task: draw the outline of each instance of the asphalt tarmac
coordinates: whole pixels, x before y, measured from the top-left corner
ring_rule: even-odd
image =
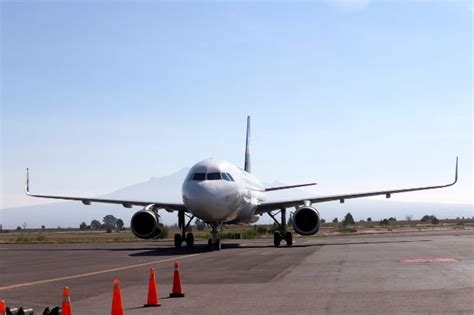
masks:
[[[174,250],[169,243],[72,244],[56,245],[12,245],[0,244],[0,297],[10,305],[33,307],[40,314],[46,306],[50,307],[62,304],[62,288],[69,285],[74,314],[110,314],[114,278],[120,278],[125,314],[225,314],[272,314],[276,313],[311,314],[405,314],[409,313],[474,314],[474,233],[470,231],[452,231],[438,234],[406,234],[345,236],[335,237],[297,238],[293,247],[272,248],[270,239],[258,240],[224,241],[223,251],[207,253],[205,243],[198,244],[194,250]],[[142,308],[147,296],[148,274],[150,266],[156,269],[161,304],[160,308]],[[168,299],[172,283],[173,263],[179,259],[184,298]]]

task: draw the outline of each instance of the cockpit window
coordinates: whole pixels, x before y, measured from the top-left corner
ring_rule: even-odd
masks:
[[[214,173],[208,173],[207,176],[207,180],[220,180],[221,178],[221,173],[217,173],[218,172]]]
[[[221,174],[223,179],[227,181],[231,181],[231,180],[227,173],[223,173]]]
[[[230,179],[230,180],[234,182],[234,179],[230,173],[226,173],[227,175]]]
[[[193,178],[194,181],[202,181],[206,179],[206,173],[194,173]]]

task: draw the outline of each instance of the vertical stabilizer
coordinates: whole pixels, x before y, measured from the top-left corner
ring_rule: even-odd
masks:
[[[250,147],[249,149],[250,143],[249,144],[250,136],[250,116],[248,116],[247,119],[247,124],[246,139],[245,158],[244,170],[248,172],[249,174],[251,171],[250,152]]]

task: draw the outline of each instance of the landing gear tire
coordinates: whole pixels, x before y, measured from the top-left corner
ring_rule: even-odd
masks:
[[[175,234],[174,237],[174,242],[175,248],[181,248],[182,244],[182,236],[179,234]]]
[[[188,233],[186,236],[186,245],[189,249],[190,248],[194,246],[194,237],[193,233]]]
[[[219,239],[216,240],[214,244],[211,238],[210,240],[209,238],[208,243],[208,249],[211,251],[215,250],[217,251],[221,250],[221,244]]]
[[[208,239],[208,250],[211,251],[213,250],[213,246],[212,239]]]
[[[275,231],[273,237],[274,235],[274,245],[275,247],[279,247],[282,239],[281,235],[279,231]]]
[[[287,244],[287,246],[292,246],[293,244],[293,240],[292,233],[288,231],[285,234],[285,240]]]

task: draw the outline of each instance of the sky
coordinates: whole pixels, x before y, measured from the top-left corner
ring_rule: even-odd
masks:
[[[397,195],[397,201],[410,201],[472,204],[473,84],[472,20],[474,7],[470,1],[327,1],[241,1],[220,2],[208,1],[50,1],[1,1],[1,208],[52,202],[23,196],[24,168],[30,167],[32,192],[68,195],[95,196],[156,177],[168,175],[208,157],[223,159],[243,166],[246,116],[252,117],[252,172],[266,182],[277,180],[290,184],[316,181],[319,185],[309,190],[319,195],[448,183],[453,178],[455,157],[460,157],[459,184],[447,189]]]

